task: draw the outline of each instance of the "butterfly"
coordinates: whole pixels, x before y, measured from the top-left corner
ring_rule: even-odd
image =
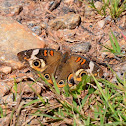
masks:
[[[39,77],[40,77],[40,74],[39,76],[38,71],[44,79],[45,78],[50,84],[53,84],[52,74],[53,75],[56,81],[58,87],[64,87],[66,81],[69,86],[70,87],[74,85],[79,83],[84,75],[90,75],[91,73],[96,77],[100,77],[103,75],[103,71],[97,64],[85,57],[80,55],[75,55],[73,54],[69,55],[68,53],[64,53],[64,54],[60,51],[54,50],[56,49],[40,48],[34,48],[36,49],[31,49],[22,51],[17,54],[18,58],[21,62],[23,62],[27,63],[30,67],[33,73]]]

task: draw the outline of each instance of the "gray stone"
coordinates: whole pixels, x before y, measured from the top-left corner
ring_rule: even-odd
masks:
[[[81,43],[77,44],[79,43],[73,45],[71,48],[72,52],[78,52],[85,53],[89,51],[91,46],[90,42],[83,42],[85,43]]]
[[[33,33],[26,27],[24,27],[20,24],[14,20],[10,17],[6,17],[0,16],[0,51],[0,62],[3,63],[9,64],[12,68],[16,68],[20,66],[19,65],[17,62],[19,62],[16,55],[17,55],[17,53],[23,50],[25,50],[33,48],[43,48],[45,45],[44,41],[42,41],[42,39],[34,33]]]
[[[85,5],[85,13],[84,14],[86,17],[94,15],[94,13],[93,8],[89,7],[91,6]]]
[[[32,31],[38,35],[41,35],[42,33],[42,27],[40,26],[36,26],[32,28]]]
[[[121,80],[124,80],[124,78],[126,79],[126,74],[125,73],[126,73],[126,61],[123,62],[117,65],[116,63],[113,67],[112,69],[115,71],[118,77],[120,78]],[[114,83],[118,82],[115,74],[114,74],[113,77],[111,81]],[[125,76],[124,76],[125,75]]]
[[[107,16],[105,19],[105,21],[111,21],[111,16]]]
[[[101,10],[103,5],[102,2],[98,1],[97,0],[94,4],[97,9],[100,10]]]
[[[105,20],[101,20],[99,22],[98,20],[98,25],[101,29],[102,28],[105,26]]]
[[[79,26],[81,19],[79,15],[78,14],[70,13],[69,14],[65,14],[64,16],[57,17],[56,19],[52,20],[49,22],[49,27],[50,25],[51,29],[55,30],[62,29],[74,29],[78,26]]]
[[[7,66],[0,66],[0,72],[1,72],[6,74],[11,73],[12,70],[11,67]]]

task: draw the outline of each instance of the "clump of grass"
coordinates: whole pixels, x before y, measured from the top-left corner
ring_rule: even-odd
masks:
[[[94,0],[93,0],[89,1],[89,2],[92,8],[94,8],[100,15],[105,16],[106,16],[108,12],[109,12],[109,13],[113,19],[115,19],[119,17],[122,13],[123,12],[126,10],[126,0],[122,1],[118,0],[102,0],[103,5],[102,6],[100,10],[99,10],[95,7]]]
[[[124,83],[120,83],[120,81],[121,80],[117,75],[118,80],[118,82],[117,80],[118,85],[114,83],[112,83],[106,80],[102,80],[102,83],[106,85],[105,86],[103,90],[95,78],[93,77],[99,90],[99,94],[100,92],[102,96],[101,97],[104,104],[104,110],[103,108],[101,109],[105,111],[101,113],[103,114],[101,115],[104,115],[104,119],[107,118],[108,118],[108,119],[111,123],[112,125],[116,124],[114,125],[121,125],[119,124],[123,125],[123,124],[126,120],[126,115],[125,111],[126,112],[125,100],[126,97],[125,76],[124,79],[125,80],[121,81],[122,82]],[[103,125],[105,123],[105,119],[104,121]],[[124,86],[121,86],[122,85]]]
[[[55,84],[55,92],[57,97],[56,98],[58,102],[61,106],[60,107],[52,108],[46,113],[42,110],[36,111],[34,115],[52,119],[54,121],[55,119],[55,122],[62,121],[69,125],[118,125],[126,125],[126,103],[125,105],[126,97],[126,85],[125,76],[123,81],[121,81],[118,76],[118,86],[115,84],[103,79],[99,81],[104,84],[104,89],[103,87],[102,89],[100,84],[94,76],[92,75],[97,87],[95,90],[92,87],[88,88],[88,92],[83,99],[79,98],[80,94],[85,90],[85,84],[91,81],[88,80],[90,80],[88,76],[85,76],[82,81],[76,88],[72,89],[67,86],[69,85],[64,86],[64,91],[58,89],[58,88]],[[91,110],[86,115],[86,110],[87,112],[89,108]],[[71,102],[67,99],[67,98],[71,98]],[[94,104],[94,100],[95,102],[97,104]],[[87,107],[87,109],[84,108]]]
[[[71,91],[72,90],[64,90],[67,92],[62,93],[63,97],[58,95],[57,99],[58,101],[62,106],[56,110],[50,110],[53,112],[53,116],[41,114],[41,116],[47,116],[50,118],[54,119],[54,118],[61,121],[68,120],[65,122],[70,125],[126,125],[126,106],[125,102],[126,98],[126,84],[125,77],[121,84],[118,77],[118,85],[120,85],[119,87],[117,85],[106,80],[101,80],[104,85],[105,85],[104,88],[101,88],[101,86],[97,80],[95,79],[93,75],[92,75],[95,82],[97,86],[97,90],[92,90],[92,88],[90,88],[89,87],[88,92],[83,99],[80,99],[78,96],[82,93],[78,93],[83,91],[81,87],[83,87],[85,84],[81,82],[79,86],[80,88],[81,89],[77,88]],[[88,114],[87,116],[85,113],[85,111],[89,111],[84,109],[86,107],[91,110]],[[72,96],[72,102],[67,101],[68,96],[69,97]],[[93,102],[95,101],[96,105],[92,105],[92,101]],[[99,102],[97,98],[99,98],[100,102]],[[86,84],[86,82],[84,79],[83,82],[84,80]],[[123,89],[122,86],[120,86],[123,85]],[[68,121],[69,119],[69,122],[67,122]]]
[[[110,34],[109,36],[111,44],[111,47],[110,47],[106,45],[101,45],[107,49],[103,51],[107,52],[110,52],[114,54],[116,56],[125,56],[125,54],[121,52],[121,49],[116,37],[115,36],[111,30],[112,37]]]
[[[14,125],[18,125],[20,119],[19,117],[23,114],[19,114],[26,111],[26,117],[27,115],[30,119],[23,123],[22,125],[26,125],[29,124],[30,126],[30,121],[34,119],[37,119],[40,125],[44,125],[53,124],[51,125],[66,124],[72,126],[72,125],[76,126],[85,125],[104,125],[108,126],[109,125],[113,126],[122,125],[126,125],[126,85],[125,72],[124,77],[122,81],[116,74],[117,80],[117,84],[113,83],[110,82],[104,79],[97,80],[93,75],[90,77],[86,75],[84,76],[82,80],[78,85],[73,88],[68,88],[70,87],[66,84],[65,88],[60,89],[57,87],[54,77],[53,80],[55,86],[50,88],[54,95],[55,102],[51,102],[47,100],[38,94],[37,93],[35,89],[34,90],[31,83],[29,86],[38,97],[38,99],[33,100],[25,102],[21,102],[18,109],[20,108],[20,113],[19,111],[18,115],[16,109],[12,109],[11,119],[12,125],[14,120],[16,120]],[[93,77],[96,84],[97,85],[90,86],[90,79],[91,81]],[[2,108],[0,108],[1,118],[4,116]],[[85,85],[86,87],[89,82],[89,86],[87,90],[85,90]],[[104,83],[103,87],[101,87],[101,83]],[[85,93],[85,95],[81,97],[82,93]],[[112,72],[115,74],[113,70]],[[45,83],[47,83],[46,80]]]

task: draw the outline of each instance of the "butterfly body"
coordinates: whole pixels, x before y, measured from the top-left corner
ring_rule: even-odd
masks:
[[[65,83],[66,80],[67,82],[70,87],[75,84],[78,84],[81,80],[83,75],[87,74],[90,75],[91,73],[95,75],[93,76],[100,77],[101,77],[103,73],[102,69],[97,65],[88,59],[82,56],[78,55],[70,55],[67,53],[63,54],[59,51],[53,50],[55,49],[38,48],[36,49],[32,49],[23,51],[18,53],[17,55],[20,61],[27,63],[31,67],[33,72],[37,74],[37,71],[39,71],[44,78],[50,83],[53,84],[52,79],[52,75],[53,75],[57,83],[58,87],[64,87]]]

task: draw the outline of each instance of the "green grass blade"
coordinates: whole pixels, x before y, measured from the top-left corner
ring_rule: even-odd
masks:
[[[103,45],[103,47],[107,49],[107,50],[104,51],[107,52],[115,53],[115,51],[109,47]]]
[[[55,90],[56,90],[57,94],[60,94],[60,91],[56,82],[54,76],[52,76],[52,78]]]
[[[0,107],[0,118],[3,118],[4,117],[3,112],[3,110],[1,106]]]
[[[43,96],[40,96],[32,86],[32,85],[36,83],[34,81],[33,84],[28,84],[28,85],[32,90],[35,94],[36,92],[36,94],[42,102],[44,104],[45,104],[45,100],[41,97]]]
[[[118,7],[118,0],[114,0],[114,5],[115,13],[119,10],[117,9]]]
[[[115,36],[111,30],[112,37],[113,36],[116,48],[116,51],[119,53],[121,53],[121,50],[118,42]]]
[[[33,100],[24,105],[23,108],[24,108],[33,104],[36,103],[40,102],[40,99],[36,99],[34,100]]]
[[[116,47],[113,41],[111,36],[109,35],[110,40],[114,53],[116,52]]]
[[[99,83],[93,75],[92,73],[92,76],[96,84],[102,95],[106,102],[106,104],[107,102],[111,110],[115,116],[115,117],[119,122],[119,120],[118,116],[117,116],[115,111],[112,106],[109,102],[108,99],[105,94],[104,94],[102,89],[100,85],[99,84]]]
[[[65,93],[63,94],[67,97],[69,97],[70,93],[69,91],[70,89],[68,84],[65,84],[64,89]],[[66,81],[66,83],[67,83],[67,82]]]
[[[90,95],[86,95],[83,99],[80,106],[79,105],[79,110],[81,110],[86,102],[86,101],[89,96]]]
[[[58,117],[54,117],[47,114],[42,114],[44,113],[40,114],[39,114],[35,113],[37,114],[31,114],[33,115],[40,116],[44,117],[42,116],[47,117],[58,120],[62,120],[62,118]]]

